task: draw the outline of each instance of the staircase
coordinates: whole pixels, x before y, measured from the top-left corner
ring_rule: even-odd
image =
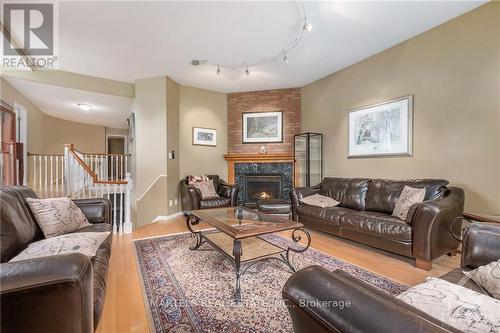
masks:
[[[89,154],[81,152],[71,144],[66,144],[64,148],[64,155],[51,155],[29,154],[30,169],[29,186],[42,198],[66,196],[74,199],[87,198],[108,198],[112,204],[113,234],[126,234],[132,232],[131,213],[131,201],[130,197],[132,188],[131,176],[128,170],[129,155],[115,154]]]

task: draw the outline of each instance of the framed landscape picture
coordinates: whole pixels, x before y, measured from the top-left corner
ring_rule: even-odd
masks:
[[[208,128],[193,127],[193,132],[192,130],[193,136],[192,143],[193,145],[212,146],[216,146],[217,134],[217,130]]]
[[[348,158],[359,157],[392,156],[412,156],[413,94],[392,100],[352,110],[349,114],[348,139]]]
[[[267,143],[282,142],[282,130],[283,124],[282,111],[277,111],[273,112],[261,112],[243,113],[242,120],[243,143]]]

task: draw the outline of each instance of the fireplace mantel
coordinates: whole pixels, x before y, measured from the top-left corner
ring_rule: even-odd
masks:
[[[262,163],[285,162],[294,162],[294,155],[291,153],[277,153],[255,154],[229,153],[224,155],[224,157],[228,162],[228,182],[234,184],[235,180],[234,167],[235,163]]]

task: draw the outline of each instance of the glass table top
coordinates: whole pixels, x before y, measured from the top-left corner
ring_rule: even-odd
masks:
[[[298,228],[303,226],[302,224],[283,217],[275,216],[263,213],[242,207],[228,207],[226,208],[221,208],[198,210],[192,211],[192,214],[212,226],[232,237],[236,239],[249,237],[271,233]]]

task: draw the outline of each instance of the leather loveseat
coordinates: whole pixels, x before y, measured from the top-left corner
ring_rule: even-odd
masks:
[[[291,316],[295,333],[354,332],[412,332],[416,333],[431,332],[458,332],[458,330],[436,319],[408,304],[379,290],[343,271],[337,270],[331,272],[319,266],[309,266],[293,274],[285,284],[282,294]],[[489,296],[486,292],[472,280],[466,277],[462,272],[477,268],[500,259],[500,224],[474,223],[467,227],[464,236],[463,251],[460,266],[439,278]],[[314,306],[318,304],[328,304],[333,300],[350,302],[350,307]]]
[[[1,187],[0,192],[0,260],[0,279],[1,319],[0,332],[7,333],[13,332],[90,333],[94,332],[102,313],[105,295],[108,264],[111,253],[112,234],[102,243],[94,257],[90,261],[86,256],[77,253],[44,257],[8,263],[8,261],[27,247],[30,243],[43,239],[43,235],[26,202],[26,197],[36,198],[36,194],[28,187]],[[91,224],[75,232],[95,232],[113,231],[110,224],[111,204],[108,199],[80,199],[74,201]]]
[[[202,199],[201,192],[193,186],[188,184],[187,179],[183,179],[180,184],[181,190],[181,202],[183,211],[188,212],[192,210],[223,207],[235,207],[237,203],[238,193],[238,186],[228,184],[217,175],[208,175],[209,180],[213,180],[215,189],[219,197]]]
[[[464,206],[464,193],[462,189],[454,187],[447,187],[448,181],[438,179],[402,180],[368,179],[364,178],[325,178],[321,183],[313,187],[296,188],[291,192],[292,210],[292,218],[308,227],[408,257],[416,259],[416,267],[428,270],[432,269],[432,260],[446,254],[455,254],[459,243],[451,234],[449,230],[450,222],[462,215]],[[397,200],[405,185],[417,188],[426,188],[426,193],[424,202],[412,206],[405,221],[391,215]],[[341,205],[334,207],[322,208],[300,204],[300,198],[319,193],[339,201]]]

